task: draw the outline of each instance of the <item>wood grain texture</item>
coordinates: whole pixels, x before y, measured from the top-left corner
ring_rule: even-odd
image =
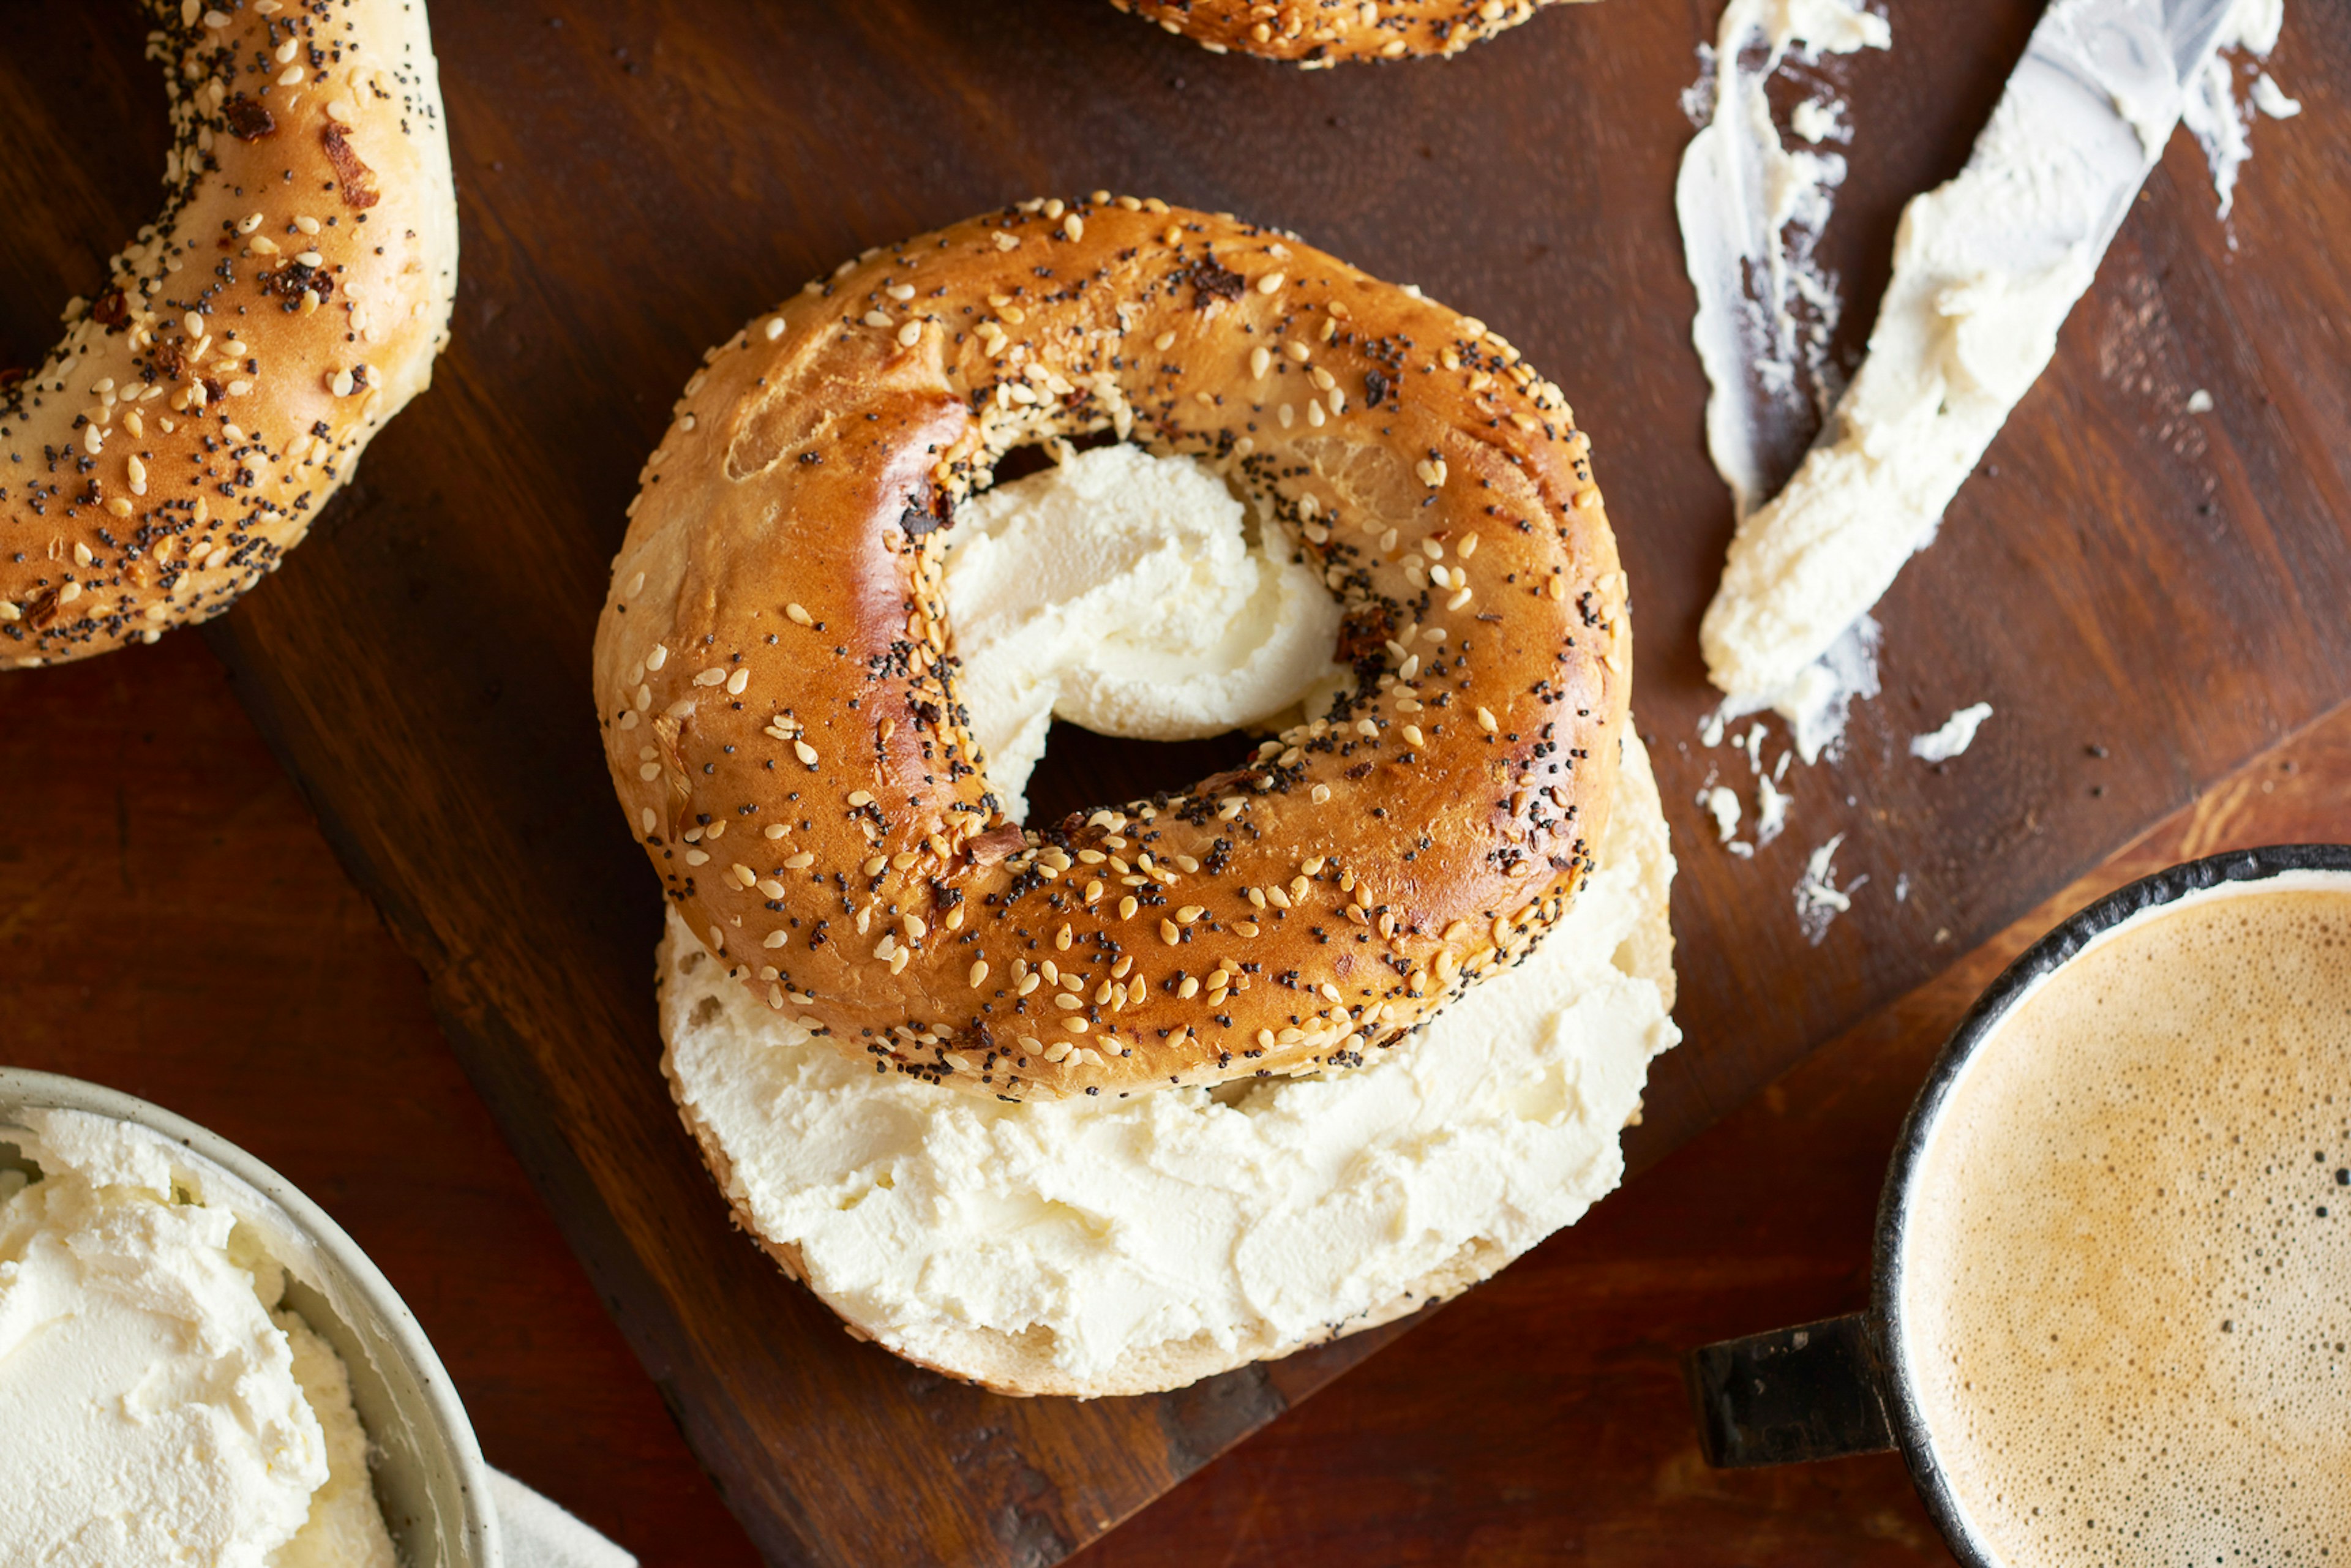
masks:
[[[1493,322],[1566,389],[1591,431],[1634,582],[1644,721],[1685,852],[1677,904],[1688,1044],[1661,1063],[1635,1157],[1653,1162],[1803,1054],[1920,984],[2141,829],[2351,692],[2351,375],[2345,277],[2328,260],[2351,225],[2343,106],[2351,41],[2317,10],[2295,12],[2280,67],[2309,111],[2261,132],[2231,232],[2214,222],[2199,159],[2177,144],[1983,474],[1888,601],[1887,697],[1863,714],[1844,763],[1798,776],[1795,831],[1750,863],[1707,849],[1691,800],[1717,755],[1685,741],[1709,704],[1694,644],[1730,518],[1698,444],[1701,402],[1669,192],[1686,127],[1676,104],[1713,6],[1563,7],[1447,63],[1305,76],[1183,47],[1090,0],[722,6],[701,0],[597,0],[561,13],[445,5],[435,16],[467,227],[457,341],[433,391],[387,432],[311,542],[211,637],[347,865],[423,969],[461,1060],[636,1351],[761,1548],[778,1562],[1049,1561],[1082,1543],[1368,1350],[1355,1343],[1163,1399],[1088,1406],[989,1399],[847,1343],[828,1315],[732,1235],[658,1088],[649,982],[656,903],[601,780],[586,695],[587,641],[637,466],[702,347],[843,256],[1027,193],[1109,185],[1266,219]],[[0,260],[0,361],[37,359],[50,311],[143,216],[162,120],[126,8],[28,13],[0,65],[0,118],[30,152],[0,171],[14,222]],[[1892,55],[1835,64],[1865,138],[1826,247],[1857,302],[1875,298],[1902,196],[1955,170],[2032,21],[2026,0],[1954,8],[1901,0]],[[1796,931],[1789,891],[1811,844],[1850,829],[1839,870],[1872,881],[1816,949]],[[1973,751],[1937,772],[1902,754],[1907,736],[1980,697],[2000,710]]]
[[[0,687],[0,1014],[9,1024],[1,1060],[119,1083],[222,1129],[295,1177],[350,1228],[418,1312],[458,1385],[491,1458],[576,1509],[655,1568],[732,1568],[758,1558],[691,1458],[431,1021],[424,981],[340,871],[291,783],[275,766],[201,639],[172,639],[157,648]],[[1674,1359],[1688,1343],[1852,1308],[1864,1297],[1870,1218],[1897,1119],[1941,1036],[1998,966],[2065,914],[2133,876],[2194,855],[2266,841],[2351,838],[2351,706],[2242,769],[1924,989],[1847,1034],[1524,1261],[1288,1418],[1273,1424],[1079,1558],[1081,1568],[1343,1561],[1515,1564],[1574,1560],[1710,1568],[1944,1563],[1892,1457],[1733,1476],[1699,1466]],[[123,974],[111,957],[123,932],[168,933],[175,961]]]
[[[708,1483],[434,1024],[424,978],[335,860],[299,794],[239,708],[230,679],[200,638],[180,638],[0,687],[0,1063],[79,1075],[145,1097],[214,1128],[287,1176],[352,1234],[413,1308],[451,1374],[490,1459],[637,1550],[648,1568],[749,1568],[758,1558]],[[132,947],[162,956],[153,963],[125,964]]]

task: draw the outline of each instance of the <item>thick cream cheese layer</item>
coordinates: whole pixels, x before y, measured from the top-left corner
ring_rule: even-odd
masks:
[[[1275,524],[1250,530],[1244,507],[1211,467],[1193,457],[1158,458],[1122,444],[1084,452],[1052,468],[1005,485],[964,506],[944,539],[946,596],[961,671],[957,685],[1000,802],[1015,820],[1026,820],[1025,789],[1055,716],[1102,733],[1175,741],[1219,734],[1276,715],[1330,670],[1341,615],[1336,602]]]
[[[202,1201],[173,1176],[187,1156],[153,1133],[105,1118],[57,1111],[27,1113],[26,1129],[0,1129],[41,1167],[39,1181],[0,1174],[0,1562],[58,1568],[130,1568],[183,1563],[213,1568],[392,1568],[394,1554],[368,1479],[366,1447],[341,1360],[295,1313],[279,1309],[285,1274],[230,1209]]]
[[[1054,1364],[1075,1381],[1098,1378],[1130,1357],[1206,1335],[1219,1346],[1290,1347],[1377,1310],[1468,1254],[1507,1260],[1577,1218],[1621,1179],[1618,1134],[1638,1105],[1649,1061],[1680,1039],[1659,986],[1635,964],[1636,940],[1667,897],[1675,864],[1647,758],[1628,732],[1621,790],[1591,883],[1529,959],[1458,998],[1418,1035],[1356,1071],[1220,1090],[1169,1089],[1130,1098],[1006,1103],[956,1093],[868,1068],[765,1008],[673,917],[660,956],[668,1069],[682,1103],[724,1149],[729,1197],[765,1239],[795,1248],[819,1296],[895,1350],[934,1364],[955,1365],[959,1330],[1050,1334]]]

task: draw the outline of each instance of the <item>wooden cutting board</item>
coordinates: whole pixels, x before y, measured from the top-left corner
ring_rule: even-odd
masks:
[[[777,1563],[1055,1562],[1370,1351],[1374,1335],[1156,1398],[1081,1404],[997,1399],[858,1345],[733,1231],[659,1084],[650,981],[659,901],[604,782],[587,694],[589,640],[637,468],[703,348],[841,257],[1017,197],[1111,187],[1270,221],[1493,322],[1566,390],[1591,432],[1635,586],[1642,730],[1652,737],[1684,864],[1676,897],[1686,1044],[1659,1064],[1633,1158],[1646,1164],[1873,1008],[1912,988],[2252,752],[2351,695],[2351,283],[2334,261],[2351,235],[2350,37],[2315,5],[2294,12],[2278,69],[2309,111],[2260,130],[2231,225],[2221,225],[2194,148],[2177,143],[1987,467],[1886,602],[1886,696],[1860,713],[1843,764],[1793,774],[1794,827],[1751,862],[1716,850],[1692,801],[1711,768],[1740,781],[1746,763],[1695,741],[1709,706],[1694,634],[1729,529],[1729,504],[1706,461],[1671,181],[1689,126],[1677,105],[1718,7],[1628,1],[1560,9],[1453,62],[1304,74],[1203,54],[1091,0],[864,0],[857,5],[587,0],[553,8],[443,5],[434,16],[453,125],[466,246],[455,343],[433,389],[379,441],[352,489],[276,579],[210,633],[352,872],[428,973],[450,1038],[686,1432],[764,1551]],[[163,140],[160,99],[129,5],[16,9],[0,67],[0,119],[20,148],[0,169],[0,363],[37,361],[61,302],[150,212]],[[1822,68],[1850,91],[1862,141],[1823,256],[1845,277],[1848,349],[1865,332],[1902,198],[1959,167],[2037,7],[1893,0],[1894,52]],[[1112,799],[1178,778],[1186,758],[1099,746],[1063,747],[1052,788]],[[1813,946],[1796,927],[1792,891],[1809,850],[1836,832],[1854,907]],[[1980,698],[1998,711],[1971,752],[1937,770],[1907,757],[1906,739]]]

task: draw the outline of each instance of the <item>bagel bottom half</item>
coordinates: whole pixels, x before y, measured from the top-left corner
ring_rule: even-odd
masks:
[[[665,1069],[680,1109],[742,1226],[862,1335],[920,1364],[1009,1393],[1094,1396],[1156,1391],[1382,1322],[1474,1284],[1577,1217],[1622,1176],[1617,1134],[1638,1106],[1649,1060],[1673,1043],[1669,842],[1648,759],[1628,730],[1597,870],[1567,915],[1520,963],[1458,996],[1422,1029],[1360,1066],[1315,1074],[1013,1103],[967,1095],[866,1064],[766,1006],[673,916],[658,961]],[[1351,677],[1334,664],[1334,608],[1270,516],[1247,507],[1212,464],[1118,445],[1080,454],[975,498],[946,538],[944,576],[964,700],[995,791],[1020,800],[1054,715],[1107,732],[1160,740],[1291,722]]]

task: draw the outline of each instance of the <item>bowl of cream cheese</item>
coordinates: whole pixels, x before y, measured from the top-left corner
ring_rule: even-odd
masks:
[[[501,1561],[486,1466],[464,1407],[420,1326],[381,1272],[327,1215],[277,1173],[213,1133],[134,1097],[61,1075],[0,1068],[0,1560],[68,1567],[204,1562],[229,1568],[496,1568]]]

